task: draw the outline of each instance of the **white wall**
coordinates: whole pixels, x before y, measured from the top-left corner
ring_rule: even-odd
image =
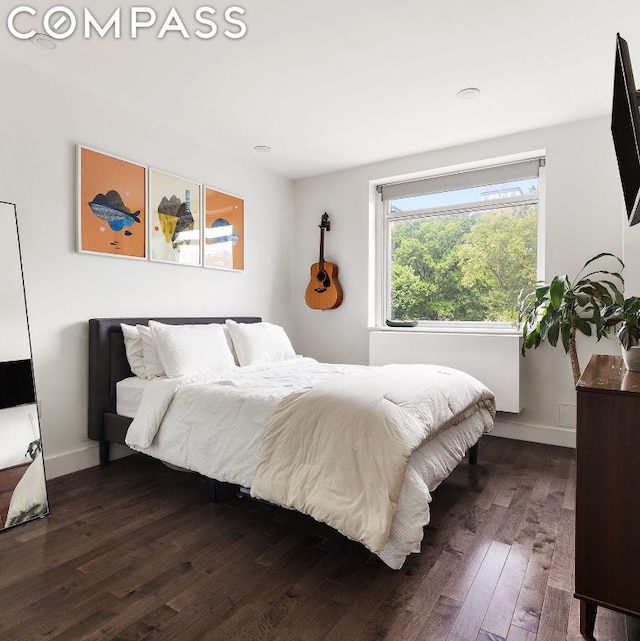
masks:
[[[235,158],[138,113],[127,110],[8,58],[0,58],[0,71],[6,91],[1,104],[0,135],[2,150],[0,162],[0,199],[17,203],[31,331],[36,387],[41,406],[41,422],[48,477],[98,463],[95,442],[86,440],[87,388],[87,321],[90,317],[156,315],[258,315],[287,327],[291,324],[291,181],[240,162]],[[76,142],[237,194],[245,198],[245,272],[237,273],[76,253],[75,156]],[[197,101],[197,94],[191,93],[186,98]],[[186,99],[177,92],[175,100]]]
[[[624,208],[608,119],[603,117],[402,158],[294,182],[294,335],[296,346],[304,353],[326,361],[368,363],[368,300],[369,222],[371,203],[370,181],[541,149],[546,149],[546,224],[544,234],[546,279],[560,272],[573,276],[588,258],[602,251],[609,251],[622,257],[625,228]],[[555,349],[544,345],[524,358],[525,410],[519,414],[500,415],[496,433],[519,438],[570,445],[575,442],[575,430],[561,425],[572,421],[559,418],[560,405],[570,405],[564,412],[571,414],[576,402],[570,363],[560,347]],[[336,310],[320,312],[305,307],[304,294],[310,265],[317,260],[319,218],[324,210],[330,214],[332,227],[326,239],[326,259],[338,264],[340,282],[344,291],[344,303]],[[616,341],[595,342],[579,339],[579,352],[583,368],[592,353],[619,353]],[[640,281],[640,261],[629,256],[628,279]]]

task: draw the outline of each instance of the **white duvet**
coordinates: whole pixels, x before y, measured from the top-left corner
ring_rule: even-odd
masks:
[[[153,380],[145,390],[140,407],[128,431],[126,441],[129,446],[171,464],[196,471],[208,477],[252,487],[267,423],[282,400],[297,392],[323,383],[349,389],[345,383],[386,369],[319,363],[313,359],[297,358],[267,367],[247,367],[228,370],[215,377]],[[394,484],[391,510],[384,509],[384,531],[374,543],[352,533],[349,528],[337,527],[345,534],[368,545],[391,567],[400,568],[408,554],[419,549],[424,527],[429,521],[430,492],[447,476],[481,435],[492,428],[494,411],[491,393],[474,379],[461,375],[472,382],[471,387],[456,379],[457,390],[448,400],[442,396],[435,404],[444,404],[442,417],[434,421],[426,420],[430,401],[419,400],[416,392],[424,387],[415,376],[420,366],[398,366],[411,373],[408,379],[389,391],[394,395],[393,407],[405,407],[400,414],[413,416],[422,429],[412,425],[406,435],[410,440],[400,481]],[[469,389],[473,389],[473,398],[465,400]],[[407,398],[401,398],[403,387],[407,390]],[[393,381],[398,371],[387,380]],[[275,501],[287,506],[288,501]]]

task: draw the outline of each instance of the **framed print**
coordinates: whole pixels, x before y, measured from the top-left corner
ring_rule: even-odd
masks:
[[[200,184],[154,169],[149,169],[149,240],[151,260],[186,265],[201,265],[201,201]]]
[[[146,208],[145,204],[146,184],[146,170],[144,166],[82,146],[78,146],[78,202],[77,206],[78,224],[78,251],[143,259],[147,258],[146,231]]]
[[[204,251],[204,267],[237,270],[244,270],[244,200],[236,196],[207,187],[204,190],[205,212]]]

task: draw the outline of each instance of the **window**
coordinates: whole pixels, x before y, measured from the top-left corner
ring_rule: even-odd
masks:
[[[517,320],[519,294],[536,286],[538,268],[538,204],[541,158],[379,186],[382,217],[382,281],[380,285],[382,319],[402,320],[512,323]]]

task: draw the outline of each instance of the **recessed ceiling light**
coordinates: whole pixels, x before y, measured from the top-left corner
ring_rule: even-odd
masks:
[[[261,153],[267,153],[271,151],[271,147],[266,145],[258,145],[253,147],[254,151]]]
[[[468,87],[461,90],[457,93],[457,97],[461,99],[466,100],[472,99],[476,97],[480,94],[480,89],[473,87]]]
[[[48,50],[52,50],[57,48],[57,43],[51,38],[47,35],[43,33],[37,33],[31,38],[31,42],[35,45],[43,49]]]

